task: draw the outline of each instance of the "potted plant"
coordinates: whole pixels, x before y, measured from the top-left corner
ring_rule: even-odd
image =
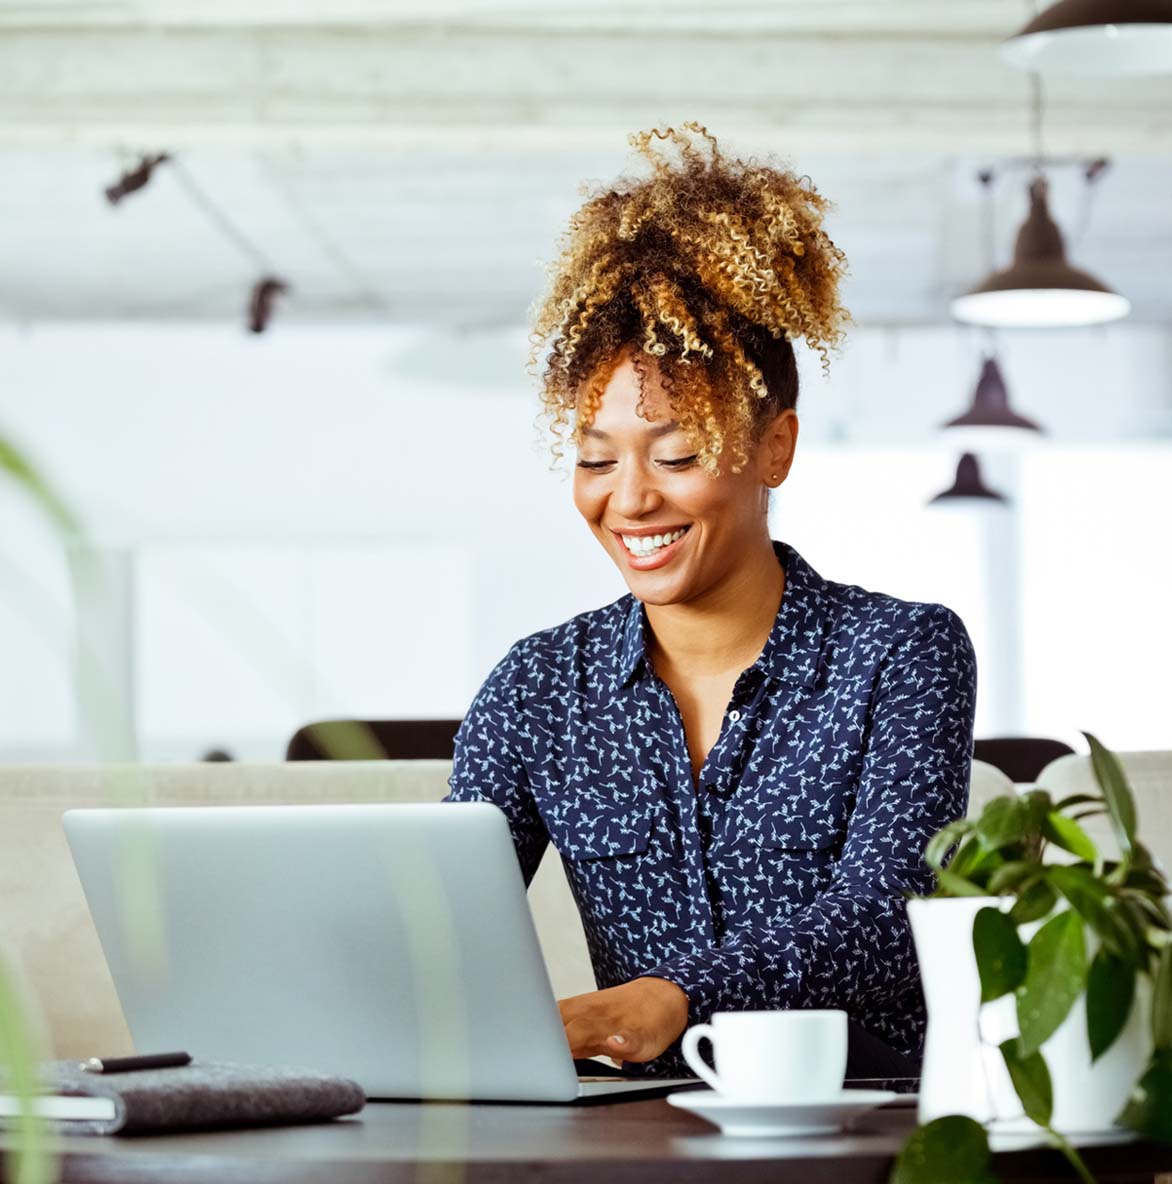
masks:
[[[1172,926],[1166,877],[1137,837],[1135,802],[1117,757],[1086,732],[1099,794],[1078,794],[1055,802],[1043,788],[990,801],[977,818],[952,822],[931,839],[925,854],[939,885],[931,896],[908,901],[929,1015],[918,1126],[897,1158],[891,1184],[935,1184],[942,1180],[990,1181],[988,1129],[1043,1131],[1086,1182],[1093,1179],[1068,1136],[1122,1125],[1155,1140],[1172,1142]],[[1081,824],[1084,818],[1106,814],[1119,851],[1106,858]]]

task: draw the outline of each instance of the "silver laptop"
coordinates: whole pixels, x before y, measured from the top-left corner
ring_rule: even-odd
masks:
[[[693,1080],[600,1080],[578,1077],[542,957],[504,814],[492,804],[251,806],[70,810],[64,814],[65,833],[135,1046],[139,1052],[186,1050],[195,1058],[297,1066],[350,1076],[374,1098],[571,1102],[606,1095],[661,1091]]]

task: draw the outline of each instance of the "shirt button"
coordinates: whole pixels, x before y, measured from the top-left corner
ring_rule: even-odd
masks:
[[[739,721],[741,717],[741,711],[734,709],[729,714],[729,719],[734,723]]]

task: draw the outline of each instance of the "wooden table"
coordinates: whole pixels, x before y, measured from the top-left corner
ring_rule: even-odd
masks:
[[[753,1140],[723,1137],[706,1122],[658,1100],[577,1107],[517,1105],[369,1104],[361,1116],[328,1124],[233,1132],[130,1138],[59,1138],[53,1145],[61,1153],[60,1178],[75,1184],[295,1184],[538,1184],[726,1184],[880,1184],[887,1180],[893,1157],[915,1120],[912,1108],[873,1111],[857,1121],[851,1133],[819,1137]],[[1084,1155],[1101,1184],[1172,1184],[1172,1149],[1138,1142],[1085,1148]],[[1036,1183],[1072,1179],[1065,1161],[1052,1150],[1036,1148],[997,1152],[995,1167],[1002,1181]]]

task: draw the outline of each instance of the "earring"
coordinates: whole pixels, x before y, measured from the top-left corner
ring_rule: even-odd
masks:
[[[780,480],[777,474],[771,474],[771,480],[776,481]]]

